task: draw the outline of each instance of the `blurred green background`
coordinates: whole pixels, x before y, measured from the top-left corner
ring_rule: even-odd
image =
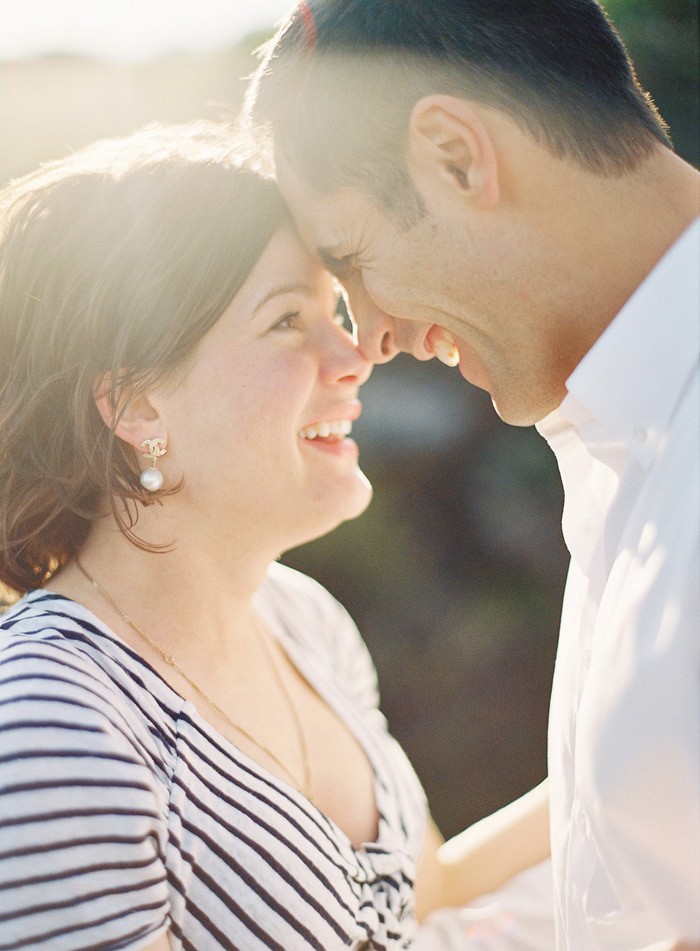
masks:
[[[465,383],[455,370],[402,358],[377,370],[363,391],[364,416],[355,426],[363,467],[376,490],[369,512],[326,538],[288,554],[284,560],[319,579],[350,609],[371,649],[379,671],[384,712],[424,781],[437,822],[447,836],[525,791],[545,776],[546,717],[567,558],[560,531],[562,495],[554,458],[534,429],[511,428],[499,422],[486,395]],[[251,52],[267,34],[259,32],[229,49],[200,54],[170,53],[148,62],[120,63],[60,54],[0,62],[0,183],[100,136],[122,134],[146,121],[236,115],[247,76],[255,66]],[[678,152],[697,166],[699,157],[697,3],[686,0],[611,0],[606,5],[636,63],[638,74],[668,122]]]

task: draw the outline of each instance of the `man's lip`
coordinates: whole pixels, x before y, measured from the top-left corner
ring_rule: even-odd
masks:
[[[435,356],[434,352],[430,346],[428,338],[435,324],[425,324],[422,332],[413,332],[408,340],[400,340],[397,333],[397,343],[401,351],[408,353],[416,359],[420,361],[426,361]]]
[[[429,359],[433,357],[434,353],[429,343],[428,339],[433,329],[437,325],[431,324],[427,328],[421,337],[417,338],[414,343],[414,356],[418,359]]]

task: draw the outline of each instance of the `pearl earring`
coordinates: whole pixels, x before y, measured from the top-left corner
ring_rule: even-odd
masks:
[[[166,444],[166,440],[162,438],[154,438],[142,441],[140,445],[142,449],[146,449],[146,452],[142,453],[146,458],[150,458],[151,462],[150,467],[141,472],[140,479],[140,483],[143,488],[150,492],[156,492],[162,488],[164,481],[163,474],[157,468],[157,458],[167,453]]]

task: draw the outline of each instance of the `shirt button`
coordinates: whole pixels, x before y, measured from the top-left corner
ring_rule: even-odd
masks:
[[[590,666],[592,653],[590,649],[586,648],[582,654],[582,661],[584,669],[588,670]]]

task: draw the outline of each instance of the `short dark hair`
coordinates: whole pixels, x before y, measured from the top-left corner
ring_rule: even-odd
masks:
[[[139,486],[139,455],[115,436],[97,412],[92,391],[96,380],[109,373],[114,419],[123,411],[128,386],[132,397],[157,382],[177,381],[202,338],[224,312],[287,214],[275,184],[242,166],[230,128],[215,123],[201,122],[183,126],[149,127],[127,138],[96,143],[10,184],[0,194],[0,580],[19,593],[40,585],[79,550],[93,521],[111,508],[123,533],[141,547],[154,549],[134,535],[138,501],[145,506],[159,500]]]
[[[271,139],[294,168],[320,193],[360,184],[386,209],[394,208],[409,182],[404,157],[410,111],[417,100],[431,93],[444,93],[478,101],[507,113],[557,156],[569,158],[599,175],[624,174],[650,153],[655,141],[670,145],[665,126],[648,94],[640,87],[625,48],[600,6],[593,0],[312,0],[298,4],[271,42],[249,88],[246,109],[248,124],[261,148],[271,148]]]

